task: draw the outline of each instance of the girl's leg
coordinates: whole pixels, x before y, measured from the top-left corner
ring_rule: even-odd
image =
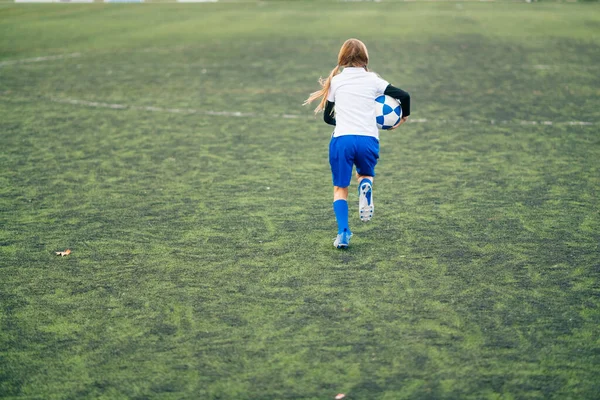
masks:
[[[370,221],[373,216],[374,211],[373,198],[373,178],[375,175],[375,169],[379,156],[379,143],[376,138],[366,137],[360,137],[361,145],[355,160],[356,168],[356,176],[358,183],[359,205],[359,216],[362,222]]]
[[[347,199],[348,197],[348,187],[342,187],[334,186],[333,201],[333,207],[338,227],[338,234],[342,234],[344,232],[350,232],[349,226],[348,207]]]
[[[358,190],[359,196],[359,216],[362,222],[366,222],[370,220],[373,216],[374,212],[373,193],[373,184],[372,177],[364,177],[359,180]]]
[[[333,208],[338,228],[338,233],[333,245],[338,248],[346,248],[349,244],[350,238],[352,234],[349,227],[348,208],[348,188],[352,178],[354,143],[356,139],[352,136],[344,136],[337,138],[332,138],[330,144],[329,159],[331,167],[334,188],[333,199]]]
[[[344,187],[334,186],[334,196],[333,207],[338,227],[338,233],[336,238],[334,241],[334,246],[338,248],[347,248],[352,234],[349,227],[348,204],[347,200],[348,194],[348,187]]]
[[[338,200],[346,200],[347,202],[348,194],[348,187],[344,187],[344,188],[336,186],[334,186],[333,200],[334,202]]]
[[[368,179],[372,185],[374,181],[374,177],[372,176],[361,175],[357,173],[356,174],[356,178],[359,185],[363,179]]]

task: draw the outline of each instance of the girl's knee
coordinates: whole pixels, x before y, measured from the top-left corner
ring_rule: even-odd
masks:
[[[357,173],[356,176],[357,181],[360,185],[360,182],[364,179],[369,179],[372,183],[373,181],[373,176],[361,175]]]
[[[333,192],[334,201],[339,200],[347,200],[348,194],[348,187],[342,187],[334,186],[334,194]]]

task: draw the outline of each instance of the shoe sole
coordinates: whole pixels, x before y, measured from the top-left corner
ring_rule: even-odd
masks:
[[[370,221],[373,216],[374,212],[373,198],[372,191],[372,185],[364,185],[369,188],[364,190],[362,186],[359,199],[359,217],[362,222],[366,222]],[[370,205],[367,201],[366,194],[371,190],[371,200]]]

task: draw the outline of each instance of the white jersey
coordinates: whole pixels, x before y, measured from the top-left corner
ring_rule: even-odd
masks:
[[[376,124],[375,98],[383,94],[389,83],[372,72],[367,72],[363,67],[345,67],[342,72],[332,78],[327,100],[335,103],[335,112],[336,124],[333,137],[337,137],[345,135],[352,135],[371,136],[379,139],[379,131]]]

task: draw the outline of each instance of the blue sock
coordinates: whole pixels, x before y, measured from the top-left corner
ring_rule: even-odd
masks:
[[[333,207],[336,219],[338,226],[338,234],[342,233],[345,230],[350,231],[349,227],[348,218],[348,205],[347,200],[338,200],[333,202]]]

